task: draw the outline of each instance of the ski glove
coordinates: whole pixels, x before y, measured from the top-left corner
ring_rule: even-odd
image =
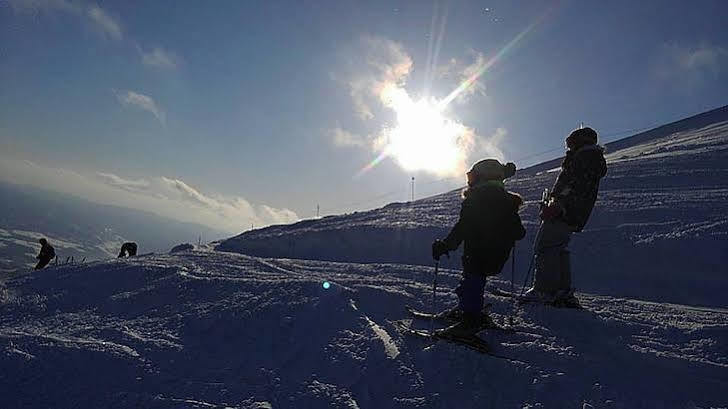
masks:
[[[555,201],[540,210],[540,216],[541,220],[548,221],[552,220],[562,215],[562,209],[560,205]]]
[[[447,245],[444,241],[438,239],[433,242],[432,247],[432,255],[433,259],[438,260],[439,260],[440,256],[445,255],[447,255],[449,251],[449,247]]]

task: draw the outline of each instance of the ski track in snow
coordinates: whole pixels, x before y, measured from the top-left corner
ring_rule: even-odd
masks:
[[[406,304],[430,310],[432,267],[389,264],[360,264],[288,259],[268,259],[211,251],[193,251],[169,255],[155,255],[76,266],[59,266],[9,281],[0,294],[0,389],[11,392],[2,407],[165,407],[316,408],[539,407],[650,408],[721,407],[728,401],[728,309],[703,308],[586,294],[580,294],[586,311],[562,310],[539,306],[515,307],[508,299],[487,295],[496,320],[504,321],[511,313],[519,333],[481,333],[497,353],[526,362],[521,364],[478,354],[466,348],[441,342],[423,351],[428,342],[399,334],[390,320],[407,320]],[[452,292],[460,272],[441,268],[438,291],[438,309],[456,303]],[[412,322],[416,327],[429,328],[429,322]],[[505,282],[494,280],[495,284],[507,289]],[[323,281],[333,284],[324,290]]]

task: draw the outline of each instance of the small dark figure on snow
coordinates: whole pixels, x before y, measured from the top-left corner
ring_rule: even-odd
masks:
[[[567,247],[573,232],[581,232],[587,222],[595,204],[601,178],[605,177],[607,170],[603,147],[597,145],[597,133],[591,127],[576,129],[566,138],[567,151],[558,176],[547,203],[542,208],[540,216],[543,221],[535,244],[535,280],[533,288],[526,293],[526,298],[559,304],[578,306],[578,300],[574,297],[571,282],[570,253]]]
[[[48,265],[52,259],[56,256],[54,248],[51,246],[45,238],[40,238],[39,242],[42,246],[38,255],[36,258],[39,260],[35,268],[37,270],[41,269]]]
[[[125,242],[122,246],[120,252],[118,256],[118,258],[126,257],[127,253],[128,253],[129,258],[130,257],[136,256],[137,252],[137,244],[134,242]]]
[[[458,307],[445,314],[460,318],[460,322],[444,330],[454,335],[469,335],[475,333],[491,321],[483,311],[484,302],[483,295],[487,277],[499,274],[508,258],[515,241],[522,239],[525,233],[518,211],[523,202],[519,195],[505,190],[504,179],[514,175],[516,168],[512,162],[505,165],[494,159],[486,159],[477,162],[467,174],[467,187],[463,192],[463,200],[458,221],[445,239],[435,241],[432,246],[432,253],[434,260],[455,249],[464,241],[464,250],[462,258],[463,275],[459,284],[455,291],[459,299]]]

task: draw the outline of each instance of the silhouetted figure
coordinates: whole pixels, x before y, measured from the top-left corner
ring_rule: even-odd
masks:
[[[514,175],[516,168],[512,162],[505,165],[494,159],[487,159],[477,162],[467,174],[468,187],[463,191],[463,199],[459,219],[446,238],[442,240],[436,240],[432,245],[432,255],[435,259],[457,248],[464,241],[464,250],[462,258],[463,274],[459,284],[455,290],[459,300],[458,306],[452,310],[443,312],[444,316],[461,320],[443,331],[453,335],[471,335],[484,327],[492,324],[492,320],[483,311],[484,302],[483,295],[487,277],[499,274],[508,258],[516,240],[522,239],[526,233],[518,212],[523,201],[519,194],[506,191],[503,180]]]
[[[578,300],[574,297],[571,282],[570,253],[567,248],[572,233],[581,231],[587,222],[595,204],[601,178],[605,177],[607,170],[603,147],[597,145],[597,132],[587,127],[574,130],[566,139],[567,151],[561,167],[561,171],[555,183],[546,206],[542,208],[540,215],[542,223],[535,247],[535,280],[533,288],[526,293],[527,298],[568,306],[578,306]]]
[[[45,238],[40,238],[39,242],[42,246],[38,255],[36,258],[39,260],[35,268],[37,270],[41,269],[48,265],[51,260],[56,256],[54,248],[49,244]]]
[[[128,254],[129,257],[136,256],[137,252],[137,244],[133,242],[124,242],[119,253],[118,258],[120,258],[124,257]]]

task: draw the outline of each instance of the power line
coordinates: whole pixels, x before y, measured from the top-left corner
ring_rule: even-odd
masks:
[[[654,124],[649,126],[625,130],[609,133],[602,133],[601,136],[602,139],[609,138],[616,136],[627,135],[634,132],[641,132],[646,130],[653,129],[660,124]],[[539,156],[556,151],[564,149],[562,145],[548,150],[536,153],[530,154],[516,159],[514,160],[519,162],[530,158]]]

